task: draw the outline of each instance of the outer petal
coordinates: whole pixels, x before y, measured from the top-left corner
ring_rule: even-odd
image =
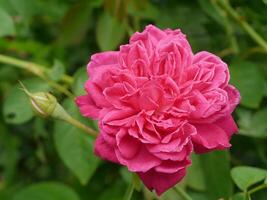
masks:
[[[141,143],[135,138],[134,138],[126,133],[126,131],[119,131],[117,135],[117,143],[118,149],[120,152],[121,156],[122,156],[126,159],[131,159],[136,156],[136,154],[140,151],[141,145],[140,147]]]
[[[194,65],[196,65],[200,67],[201,68],[205,68],[210,69],[211,65],[212,66],[214,67],[213,78],[210,80],[215,87],[224,87],[228,84],[230,77],[228,68],[226,64],[217,56],[209,52],[205,51],[202,51],[195,54],[194,59]],[[203,74],[202,77],[203,79]]]
[[[230,115],[228,116],[227,116],[216,121],[215,124],[224,130],[227,134],[229,138],[230,139],[232,135],[238,131],[238,128],[232,116]]]
[[[178,162],[180,161],[174,161],[166,160],[168,161],[163,161],[161,165],[157,166],[155,169],[155,171],[163,173],[168,173],[170,174],[175,173],[180,170],[190,165],[191,165],[191,159],[190,161],[188,157],[187,159],[183,159],[185,160]]]
[[[97,138],[95,142],[94,147],[95,154],[102,158],[102,159],[111,161],[112,162],[119,163],[115,153],[114,148],[107,143],[103,138],[101,134],[97,137]]]
[[[176,162],[176,166],[177,164],[178,166],[177,161],[181,161],[186,160],[188,156],[192,153],[193,149],[193,146],[191,142],[192,141],[188,142],[188,144],[184,145],[183,149],[181,151],[169,152],[160,152],[154,153],[154,155],[163,160],[163,161],[165,160],[174,161]]]
[[[128,158],[124,157],[118,149],[116,149],[116,156],[117,156],[120,163],[128,167],[129,170],[135,172],[145,172],[153,168],[161,163],[161,160],[153,155],[148,151],[144,145],[140,145],[139,151],[131,158]]]
[[[118,52],[116,51],[105,51],[107,52],[97,53],[91,56],[91,60],[87,66],[87,69],[90,74],[90,75],[94,75],[95,71],[99,67],[101,67],[107,65],[113,65],[118,63]]]
[[[167,36],[167,34],[165,32],[158,28],[152,25],[148,25],[143,32],[139,33],[140,32],[137,32],[131,37],[130,42],[131,44],[139,40],[144,41],[144,42],[148,39],[152,41],[152,43],[156,44],[159,41],[163,38]]]
[[[111,105],[106,100],[103,95],[103,90],[107,87],[109,87],[115,83],[111,80],[111,77],[119,71],[118,58],[118,52],[112,51],[107,51],[109,52],[98,53],[91,56],[91,60],[87,66],[88,75],[90,78],[85,84],[85,88],[88,94],[89,92],[91,96],[97,106],[102,108],[103,107],[108,107]]]
[[[241,97],[239,92],[234,86],[230,85],[226,86],[224,89],[228,94],[229,103],[230,107],[230,113],[232,113],[237,105],[240,103]]]
[[[214,124],[195,124],[195,126],[197,130],[197,134],[192,137],[193,145],[194,145],[194,149],[196,153],[203,153],[208,152],[212,150],[221,150],[227,148],[228,148],[232,145],[229,142],[229,138],[227,133],[220,127]]]
[[[123,103],[121,99],[121,97],[122,97],[127,94],[125,90],[124,85],[120,83],[115,83],[112,87],[108,87],[104,89],[103,93],[107,101],[110,103],[115,107],[120,109],[121,107],[123,110]]]
[[[85,88],[88,94],[90,94],[91,99],[94,101],[97,106],[98,107],[102,108],[105,107],[109,107],[112,105],[108,102],[107,102],[103,94],[103,90],[100,86],[95,83],[93,83],[91,79],[89,80],[85,83]]]
[[[138,173],[139,176],[147,187],[151,190],[156,190],[156,192],[159,196],[160,195],[167,190],[172,187],[177,183],[185,176],[186,172],[186,168],[182,168],[184,169],[181,169],[175,173],[167,174],[169,173],[163,173],[157,172],[153,169],[148,171],[149,172],[142,173]]]
[[[86,117],[90,117],[94,119],[97,119],[99,114],[100,110],[95,104],[93,100],[91,99],[90,94],[86,95],[77,97],[75,101],[79,108],[82,115]]]

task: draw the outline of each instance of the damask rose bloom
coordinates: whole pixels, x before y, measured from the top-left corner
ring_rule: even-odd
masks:
[[[180,181],[185,175],[187,167],[191,164],[190,158],[191,152],[202,153],[229,148],[231,145],[229,141],[233,133],[237,132],[237,127],[231,115],[240,100],[239,91],[229,84],[229,71],[227,66],[220,58],[213,54],[205,51],[194,54],[185,36],[179,29],[175,30],[168,29],[161,30],[152,25],[148,25],[142,33],[136,32],[130,39],[129,44],[121,46],[119,51],[111,51],[95,54],[91,58],[87,68],[90,79],[85,83],[86,95],[78,97],[76,102],[84,116],[99,120],[100,133],[95,142],[95,153],[102,158],[125,166],[132,172],[136,172],[147,187],[151,190],[155,190],[159,195]]]

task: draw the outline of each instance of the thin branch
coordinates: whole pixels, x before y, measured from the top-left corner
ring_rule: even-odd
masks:
[[[74,95],[64,87],[56,82],[54,81],[49,79],[46,74],[48,71],[49,70],[40,65],[30,62],[25,61],[8,56],[0,54],[0,62],[6,64],[14,66],[30,72],[44,80],[52,87],[56,89],[58,91],[64,94],[69,97],[74,98]],[[65,82],[72,83],[72,77],[71,77],[67,75],[63,75],[62,78]]]
[[[255,42],[260,46],[266,51],[267,51],[267,42],[253,29],[251,25],[246,22],[242,16],[241,16],[231,7],[230,3],[226,0],[217,0],[217,2],[230,16],[238,22],[241,26]]]

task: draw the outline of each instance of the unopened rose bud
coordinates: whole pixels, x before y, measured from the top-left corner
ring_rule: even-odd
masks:
[[[50,117],[52,118],[61,120],[73,125],[78,128],[86,132],[90,135],[94,137],[96,137],[98,133],[94,130],[89,127],[86,126],[80,122],[70,116],[59,103],[58,103],[56,98],[51,94],[47,92],[44,92],[30,93],[22,83],[20,83],[22,87],[22,89],[28,96],[29,97],[31,106],[35,114],[41,117],[46,118]]]
[[[56,98],[51,94],[47,92],[42,92],[30,93],[22,83],[21,84],[23,90],[28,96],[30,100],[30,104],[34,113],[39,116],[43,118],[53,117],[52,118],[68,121],[71,117],[70,116],[59,103],[58,103]]]
[[[49,93],[45,92],[38,92],[29,95],[30,99],[31,106],[35,114],[41,117],[45,118],[50,117],[53,113],[58,103],[55,97]]]

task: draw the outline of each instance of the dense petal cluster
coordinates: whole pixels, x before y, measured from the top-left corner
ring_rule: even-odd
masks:
[[[84,116],[99,120],[100,133],[95,143],[95,153],[104,159],[124,165],[131,171],[137,173],[148,188],[160,194],[177,183],[184,177],[187,167],[191,164],[190,155],[193,151],[197,153],[204,153],[212,150],[230,148],[229,139],[238,130],[231,114],[241,99],[239,93],[233,86],[229,85],[229,73],[227,65],[218,57],[211,53],[204,51],[194,54],[184,34],[179,30],[161,30],[152,25],[148,25],[142,33],[137,32],[130,39],[129,44],[121,46],[119,51],[113,51],[94,54],[87,68],[90,78],[85,85],[86,95],[78,97],[76,102]]]

